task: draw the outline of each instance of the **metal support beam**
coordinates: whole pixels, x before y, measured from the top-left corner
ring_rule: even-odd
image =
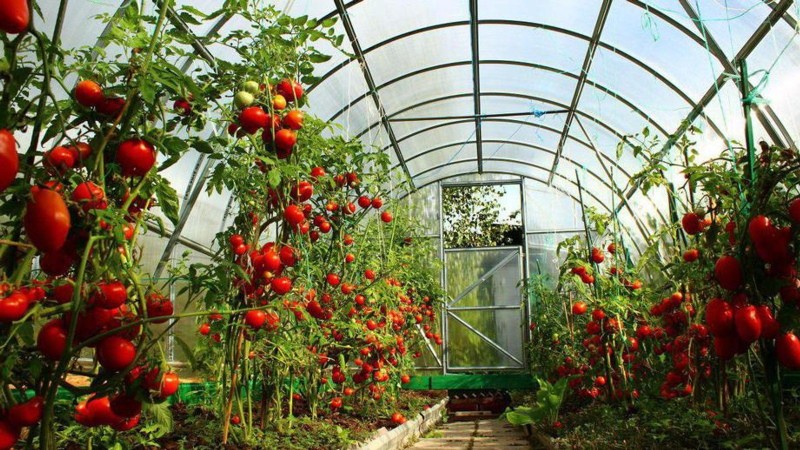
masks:
[[[179,241],[183,230],[186,224],[196,202],[205,185],[206,179],[213,165],[213,161],[205,159],[205,155],[201,155],[196,165],[195,170],[192,176],[194,183],[190,182],[187,188],[188,196],[184,195],[184,202],[181,208],[179,219],[167,244],[156,268],[154,272],[154,278],[159,278],[171,256],[173,250]],[[202,164],[202,171],[198,172]]]
[[[471,46],[472,57],[473,93],[473,97],[475,120],[475,136],[476,140],[478,174],[482,173],[483,169],[482,135],[481,122],[481,90],[480,67],[481,63],[479,45],[479,33],[478,0],[469,0],[470,16]]]
[[[186,247],[197,252],[213,258],[217,255],[209,248],[197,242],[184,237],[178,236],[177,242]],[[149,221],[145,223],[148,230],[154,232],[163,237],[171,237],[175,235],[172,231],[165,229],[163,234],[159,225],[159,224]]]
[[[379,113],[381,120],[397,157],[410,183],[414,186],[414,182],[406,164],[402,153],[398,144],[392,127],[382,103],[373,77],[354,29],[343,0],[334,0],[336,5],[337,11],[341,19],[347,35],[360,66],[371,96]]]
[[[600,11],[587,50],[569,109],[562,134],[556,150],[556,154],[548,180],[548,184],[552,184],[553,179],[565,144],[573,121],[575,117],[575,113],[581,98],[582,94],[594,57],[596,51],[600,42],[600,38],[612,4],[612,0],[604,0],[600,8]]]
[[[730,78],[725,74],[721,74],[714,82],[695,106],[681,123],[676,131],[672,134],[659,153],[666,154],[688,130],[696,119],[700,116],[702,112],[714,98],[718,92]],[[754,33],[742,47],[732,61],[740,61],[746,59],[764,39],[775,24],[780,21],[791,5],[793,4],[794,0],[782,0],[759,26]],[[629,200],[638,191],[639,183],[629,189],[624,197]],[[622,202],[615,207],[615,211],[619,211],[622,206]]]
[[[728,59],[721,47],[711,33],[711,32],[703,23],[699,13],[691,5],[688,0],[679,0],[682,6],[705,40],[707,47],[710,52],[722,65],[726,73],[740,75],[735,62]],[[777,116],[769,105],[753,105],[756,116],[764,128],[775,145],[783,147],[788,146],[794,148],[795,145],[791,136],[782,124],[777,118]],[[747,83],[748,89],[752,90],[755,87],[747,80],[742,80]],[[767,116],[771,117],[775,122],[777,126],[773,126]]]

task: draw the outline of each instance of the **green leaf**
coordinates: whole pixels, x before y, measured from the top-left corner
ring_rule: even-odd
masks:
[[[183,352],[185,357],[189,360],[191,367],[197,367],[197,362],[195,358],[192,350],[190,346],[177,334],[173,334],[175,340]]]
[[[164,180],[156,185],[155,192],[157,200],[162,211],[167,218],[175,225],[179,219],[179,202],[177,193],[173,187],[165,180]]]
[[[192,148],[193,148],[200,153],[205,154],[213,154],[214,150],[210,143],[205,140],[197,140],[192,143]]]
[[[279,171],[275,169],[273,169],[269,171],[268,176],[268,181],[271,187],[276,187],[280,184],[281,180],[281,175]]]

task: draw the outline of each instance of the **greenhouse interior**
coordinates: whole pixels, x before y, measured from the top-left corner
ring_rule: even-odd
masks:
[[[521,449],[800,448],[800,108],[800,2],[780,0],[0,0],[0,418],[0,449],[282,449]]]

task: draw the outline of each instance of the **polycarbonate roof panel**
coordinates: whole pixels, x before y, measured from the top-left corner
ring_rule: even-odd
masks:
[[[373,78],[377,86],[381,86],[397,77],[437,65],[471,60],[470,31],[467,25],[434,30],[401,39],[366,53],[365,57],[368,64],[373,73]]]
[[[325,80],[315,89],[308,96],[312,113],[326,120],[330,119],[336,114],[345,106],[367,91],[367,85],[360,68],[358,64],[348,64]]]
[[[425,0],[377,1],[372,0],[361,2],[348,8],[348,13],[355,29],[358,31],[359,41],[365,50],[389,38],[405,33],[439,24],[469,20],[469,8],[467,3],[462,0],[440,0],[433,2]],[[445,44],[448,40],[438,42],[427,38],[435,51],[437,46]]]
[[[472,73],[470,66],[456,66],[417,75],[403,80],[383,88],[379,92],[382,101],[388,115],[392,114],[410,106],[450,95],[472,93],[473,88]],[[463,112],[472,115],[472,110]]]
[[[601,1],[597,0],[538,0],[534,2],[527,0],[493,0],[478,2],[478,15],[481,21],[508,19],[542,24],[576,31],[585,34],[591,34],[595,24]]]
[[[507,64],[492,64],[482,63],[480,69],[482,92],[501,92],[525,94],[531,96],[552,99],[562,99],[571,98],[577,83],[577,78],[557,72],[529,67]]]
[[[558,112],[558,114],[549,114],[542,116],[547,118],[556,117],[564,112],[568,106],[563,104],[561,101],[552,99],[540,99],[521,97],[517,96],[524,94],[501,93],[493,93],[482,91],[481,104],[481,112],[486,115],[522,112],[540,113],[543,112]]]
[[[547,168],[551,167],[554,160],[554,150],[547,151],[513,142],[486,142],[485,139],[482,147],[484,162],[493,159],[512,159]]]
[[[460,162],[461,161],[477,159],[477,146],[471,143],[469,144],[456,144],[445,147],[421,157],[407,159],[407,165],[412,174],[417,174],[433,167]]]
[[[400,147],[405,157],[408,158],[428,150],[444,145],[459,144],[467,142],[475,139],[475,126],[474,122],[454,123],[419,134],[399,142]]]
[[[709,85],[722,71],[721,65],[707,52],[705,48],[663,20],[650,14],[645,22],[641,21],[646,11],[628,2],[612,2],[610,12],[601,37],[602,41],[635,57],[659,72],[676,74],[676,84],[693,98],[698,99],[702,96]]]
[[[613,128],[627,134],[634,134],[649,126],[654,131],[658,132],[658,128],[664,129],[666,133],[671,133],[670,127],[677,127],[679,122],[667,124],[655,124],[651,122],[645,113],[633,109],[633,105],[627,105],[613,95],[586,84],[578,108],[584,113],[593,116]]]
[[[586,147],[574,140],[568,138],[562,152],[562,158],[565,160],[571,160],[576,165],[600,176],[606,176],[605,170],[614,175],[614,180],[618,187],[624,187],[627,182],[628,177],[610,161],[603,159],[602,164],[598,159],[597,155],[593,150]]]
[[[404,119],[411,118],[416,118],[447,117],[469,115],[474,113],[473,109],[474,105],[471,93],[458,97],[450,98],[445,101],[429,101],[422,104],[411,110],[400,113],[394,113],[392,118]],[[434,124],[437,120],[428,120],[430,121],[417,122],[422,126],[426,127]],[[404,126],[399,122],[393,122],[393,126]]]
[[[454,162],[448,165],[430,170],[421,175],[413,174],[415,183],[417,186],[421,186],[430,182],[450,177],[464,173],[476,172],[476,163],[473,161],[464,161],[462,162]]]
[[[727,0],[723,1],[696,1],[691,3],[704,28],[704,35],[713,37],[729,59],[733,58],[758,27],[767,17],[772,10],[766,5],[764,0]]]
[[[557,68],[567,72],[578,74],[581,70],[586,51],[588,47],[588,41],[559,32],[533,26],[509,25],[498,25],[480,24],[479,29],[480,54],[481,60],[533,61],[539,64]]]
[[[527,122],[518,123],[514,122],[484,121],[481,128],[483,141],[494,140],[517,142],[521,142],[539,146],[554,151],[557,147],[562,128],[554,128],[558,131],[537,126],[535,118],[529,118]],[[488,155],[484,151],[484,156]]]
[[[618,137],[613,134],[593,121],[579,118],[580,125],[576,123],[570,130],[570,135],[582,141],[586,142],[588,133],[591,143],[602,153],[607,155],[618,163],[623,169],[633,172],[640,170],[642,162],[633,157],[631,148],[628,146],[624,146],[622,156],[617,159],[617,146],[620,141]],[[585,130],[586,134],[582,131]]]

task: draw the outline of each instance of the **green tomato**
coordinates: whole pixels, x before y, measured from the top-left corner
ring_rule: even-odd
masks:
[[[557,333],[553,333],[552,336],[552,340],[554,341],[558,341],[559,339],[559,334]]]
[[[254,95],[260,93],[260,84],[254,81],[248,81],[243,84],[242,89],[247,92],[248,92]]]
[[[250,92],[244,91],[239,91],[235,96],[234,101],[235,105],[239,108],[244,108],[249,106],[253,104],[255,100],[254,96]]]

